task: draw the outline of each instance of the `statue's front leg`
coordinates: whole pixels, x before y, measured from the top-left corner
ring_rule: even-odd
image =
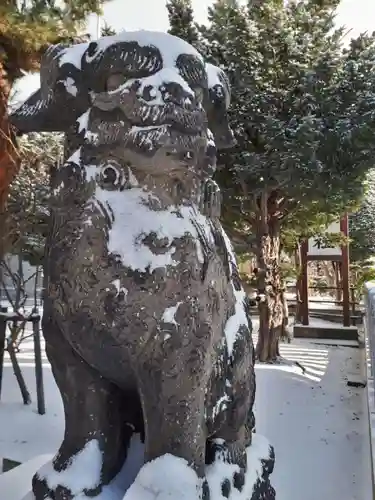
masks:
[[[118,388],[103,378],[75,353],[64,337],[57,324],[50,320],[44,320],[43,328],[46,341],[46,350],[56,382],[61,393],[64,406],[65,420],[65,431],[64,438],[59,450],[52,463],[41,469],[33,478],[33,490],[36,500],[51,498],[55,500],[71,500],[81,495],[95,496],[100,493],[102,486],[109,483],[119,471],[124,462],[132,433],[132,428],[126,425],[126,401]]]
[[[207,349],[199,342],[205,343],[209,333],[203,332],[199,339],[196,332],[188,332],[191,339],[187,342],[187,336],[179,335],[166,340],[159,346],[154,346],[153,353],[138,366],[136,375],[143,413],[145,429],[145,462],[149,462],[167,454],[184,459],[187,466],[194,470],[201,479],[205,472],[205,451],[206,437],[205,414],[205,392],[207,385],[208,372],[207,365],[204,361]]]
[[[189,384],[188,380],[183,379],[184,375],[174,376],[167,375],[160,371],[159,373],[151,372],[147,378],[143,375],[139,387],[142,403],[145,427],[145,462],[149,462],[162,456],[168,454],[185,459],[189,465],[197,472],[198,476],[203,477],[205,464],[205,443],[206,439],[204,427],[204,391],[198,387],[193,391],[185,391],[183,387]]]

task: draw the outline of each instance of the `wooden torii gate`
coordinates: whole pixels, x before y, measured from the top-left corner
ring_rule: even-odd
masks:
[[[309,244],[309,240],[304,240],[301,245],[301,272],[300,289],[301,311],[302,325],[309,325],[309,314],[308,271],[308,261],[328,261],[341,263],[343,319],[343,326],[350,326],[349,269],[349,245],[347,243],[338,248],[312,249]],[[340,232],[347,238],[349,233],[348,226],[348,214],[345,214],[338,223],[326,232]]]

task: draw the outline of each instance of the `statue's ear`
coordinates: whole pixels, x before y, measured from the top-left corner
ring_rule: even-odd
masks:
[[[70,128],[76,120],[89,106],[89,97],[84,85],[82,72],[73,58],[68,56],[71,50],[77,52],[78,46],[67,48],[61,45],[49,47],[41,62],[41,88],[35,92],[21,105],[10,114],[10,120],[19,133],[38,132],[63,132]],[[87,44],[83,44],[82,53]]]
[[[62,121],[58,121],[58,112],[51,99],[44,100],[40,89],[35,92],[20,106],[10,114],[10,120],[17,130],[18,133],[39,132],[61,131]]]
[[[216,147],[218,150],[233,147],[236,143],[233,132],[229,124],[228,113],[225,98],[223,94],[223,90],[221,86],[216,86],[213,88],[209,89],[209,101],[207,108],[208,126],[214,137]]]
[[[208,101],[205,107],[208,119],[208,125],[213,135],[217,149],[222,149],[232,147],[236,144],[233,132],[230,127],[228,117],[228,109],[230,105],[231,93],[229,81],[224,72],[219,68],[211,64],[206,63],[206,68],[208,79]]]

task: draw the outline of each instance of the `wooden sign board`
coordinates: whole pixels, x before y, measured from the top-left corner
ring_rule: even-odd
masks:
[[[350,311],[349,288],[349,248],[348,244],[343,244],[341,248],[322,248],[315,239],[301,241],[301,263],[300,292],[301,308],[302,324],[308,326],[309,324],[309,307],[308,298],[309,294],[308,265],[308,261],[323,261],[323,260],[340,262],[342,294],[343,318],[343,324],[346,328],[350,326]],[[334,223],[327,227],[326,233],[341,233],[347,237],[349,233],[348,226],[348,216],[346,213],[339,222]]]
[[[342,250],[340,246],[334,247],[323,247],[318,239],[314,238],[310,238],[308,242],[308,247],[307,258],[310,260],[323,260],[326,258],[327,260],[340,259],[342,254]],[[340,233],[340,222],[335,222],[327,226],[326,233]]]

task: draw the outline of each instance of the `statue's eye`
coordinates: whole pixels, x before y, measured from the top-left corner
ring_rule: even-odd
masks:
[[[118,178],[118,174],[117,170],[113,167],[109,166],[104,168],[102,175],[102,181],[107,184],[111,184],[115,185]]]
[[[113,73],[107,78],[106,85],[106,91],[111,91],[115,90],[125,83],[126,82],[126,78],[124,74],[120,73]]]
[[[112,165],[107,165],[102,168],[100,172],[99,183],[103,189],[113,190],[120,189],[123,182],[121,169],[116,167],[117,166],[110,164]]]

